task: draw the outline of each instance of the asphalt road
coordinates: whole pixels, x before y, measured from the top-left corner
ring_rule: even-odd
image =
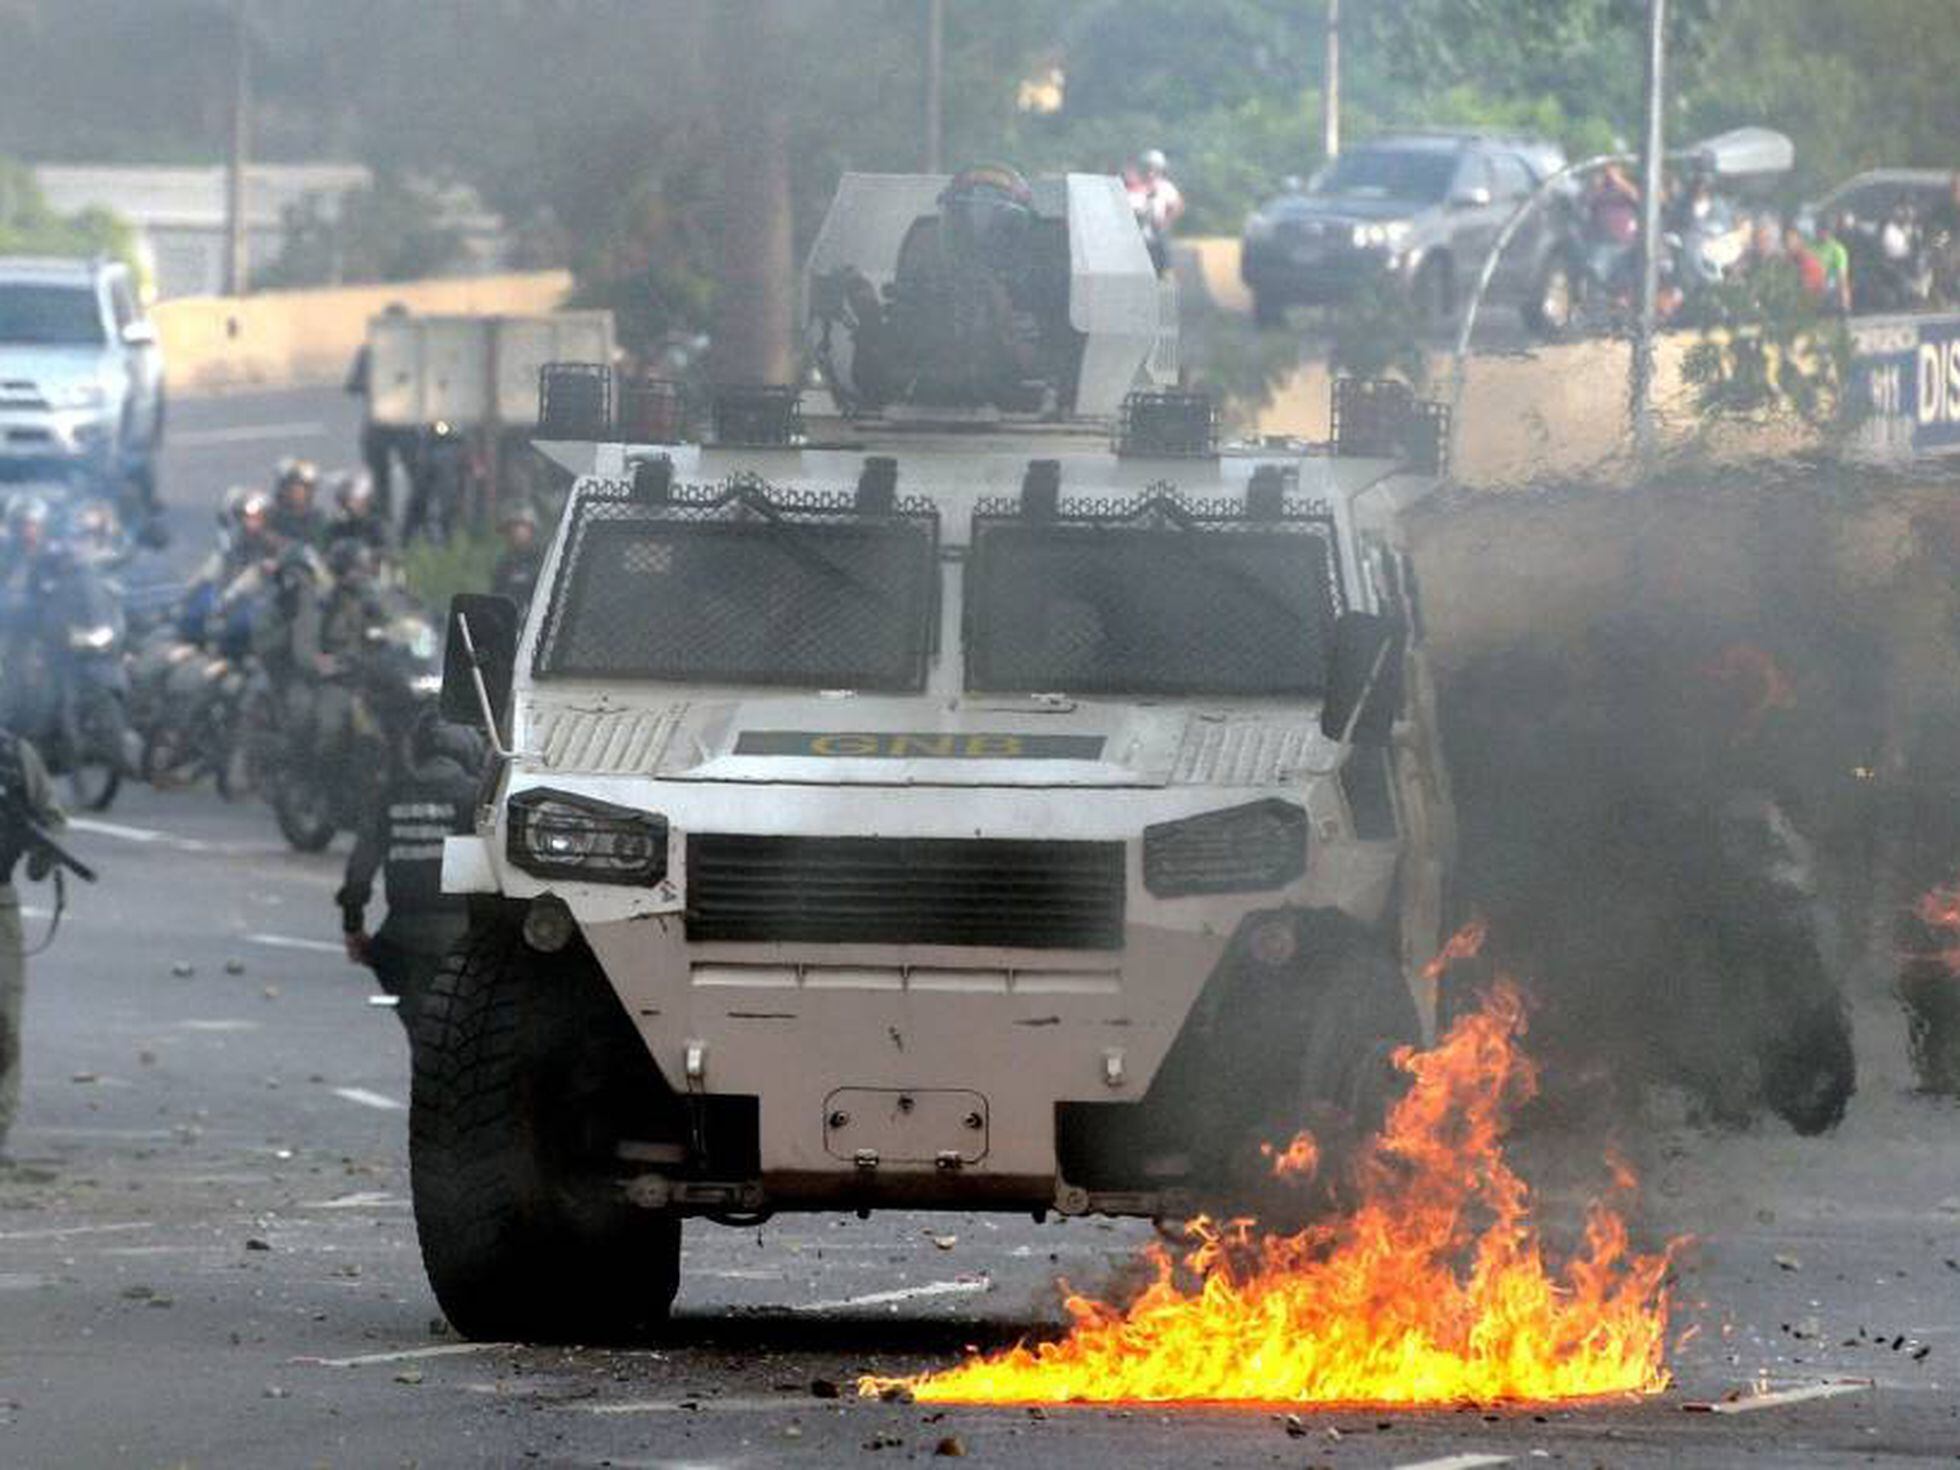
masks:
[[[1960,1110],[1904,1093],[1885,1014],[1863,1017],[1876,1066],[1837,1136],[1800,1141],[1779,1127],[1709,1136],[1652,1114],[1622,1136],[1644,1175],[1635,1227],[1647,1246],[1687,1232],[1676,1290],[1675,1388],[1641,1402],[1429,1412],[1171,1407],[948,1410],[856,1400],[849,1387],[860,1372],[911,1372],[1057,1325],[1057,1276],[1091,1291],[1119,1275],[1150,1232],[1138,1225],[966,1216],[787,1217],[756,1230],[690,1225],[677,1316],[665,1337],[634,1352],[545,1350],[460,1342],[444,1331],[420,1271],[405,1174],[406,1051],[396,1022],[339,954],[331,903],[338,859],[285,853],[265,811],[198,792],[136,791],[73,836],[104,880],[77,895],[53,950],[31,962],[25,1107],[0,1184],[0,1466],[873,1465],[953,1450],[993,1465],[1401,1466],[1950,1463],[1960,1448]],[[225,483],[264,474],[280,452],[349,459],[352,420],[335,394],[285,394],[182,406],[164,489],[179,522],[195,527]],[[1568,1238],[1583,1200],[1550,1125],[1521,1149],[1549,1188],[1544,1215],[1554,1238]]]

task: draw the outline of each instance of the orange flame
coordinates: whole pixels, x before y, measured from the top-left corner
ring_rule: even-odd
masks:
[[[1276,1150],[1271,1143],[1261,1143],[1260,1150],[1262,1155],[1271,1161],[1271,1171],[1274,1178],[1304,1182],[1311,1179],[1318,1170],[1320,1159],[1320,1148],[1310,1133],[1301,1130],[1283,1150]]]
[[[1935,886],[1919,899],[1913,910],[1915,917],[1930,930],[1943,933],[1949,937],[1945,946],[1928,954],[1915,955],[1910,958],[1931,960],[1941,965],[1951,974],[1960,976],[1960,879],[1951,885]]]
[[[1483,918],[1474,918],[1453,934],[1438,953],[1422,967],[1421,975],[1425,981],[1434,984],[1443,979],[1451,964],[1459,960],[1474,958],[1480,954],[1488,935],[1488,924]]]
[[[1478,1012],[1463,1016],[1433,1050],[1397,1055],[1411,1082],[1357,1167],[1360,1204],[1351,1213],[1290,1236],[1261,1233],[1252,1221],[1193,1221],[1186,1229],[1196,1243],[1179,1265],[1160,1247],[1149,1248],[1156,1277],[1127,1310],[1070,1294],[1068,1335],[911,1379],[863,1379],[867,1395],[903,1389],[926,1402],[1003,1403],[1220,1401],[1381,1405],[1544,1400],[1663,1389],[1670,1254],[1633,1254],[1622,1218],[1601,1202],[1590,1209],[1583,1249],[1560,1269],[1550,1269],[1530,1211],[1530,1189],[1503,1157],[1501,1142],[1511,1112],[1536,1091],[1536,1069],[1517,1043],[1524,1029],[1524,1003],[1514,987],[1500,982]]]

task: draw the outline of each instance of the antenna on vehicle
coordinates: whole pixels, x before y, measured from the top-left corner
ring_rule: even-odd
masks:
[[[467,615],[458,612],[455,617],[456,631],[462,642],[485,732],[494,754],[499,761],[510,759],[510,751],[503,743],[475,641]]]

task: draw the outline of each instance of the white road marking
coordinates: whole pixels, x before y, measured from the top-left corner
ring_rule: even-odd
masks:
[[[268,440],[327,436],[327,425],[318,421],[297,421],[293,422],[235,426],[198,430],[176,430],[170,434],[169,441],[172,448],[201,448]]]
[[[360,1087],[336,1087],[331,1090],[337,1096],[351,1102],[382,1110],[393,1111],[400,1111],[405,1108],[405,1104],[384,1095]]]
[[[301,1208],[331,1210],[381,1208],[406,1208],[410,1201],[379,1191],[367,1191],[354,1193],[322,1201],[304,1202]]]
[[[70,830],[113,838],[141,845],[158,845],[177,852],[196,855],[213,854],[224,856],[274,856],[288,851],[283,845],[266,842],[208,840],[179,836],[165,831],[131,826],[84,817],[71,817],[66,824]]]
[[[1416,1462],[1402,1462],[1392,1470],[1479,1470],[1479,1468],[1511,1463],[1515,1457],[1480,1453],[1466,1453]]]
[[[250,933],[243,936],[246,942],[272,948],[331,954],[341,957],[345,952],[344,944],[308,938],[265,933]]]
[[[877,1292],[841,1299],[793,1305],[789,1310],[806,1313],[846,1310],[861,1307],[893,1304],[916,1299],[985,1294],[993,1289],[992,1281],[984,1278],[963,1278],[931,1282],[918,1286]]]
[[[130,1222],[122,1223],[53,1228],[8,1232],[0,1232],[0,1240],[59,1239],[82,1235],[146,1230],[155,1228],[154,1222]]]
[[[152,829],[142,828],[85,817],[70,817],[66,825],[72,830],[117,838],[127,841],[146,844],[168,840],[170,834]]]
[[[706,1411],[721,1412],[770,1412],[803,1413],[809,1411],[809,1399],[790,1396],[771,1398],[756,1396],[704,1397],[699,1398],[634,1400],[609,1403],[577,1405],[578,1411],[601,1416],[616,1416]]]
[[[1703,1404],[1684,1405],[1686,1409],[1725,1414],[1735,1414],[1848,1395],[1868,1391],[1873,1385],[1866,1381],[1841,1381],[1763,1392],[1736,1399]]]
[[[295,1364],[340,1368],[350,1368],[426,1359],[465,1355],[505,1348],[508,1344],[471,1342],[359,1355],[341,1358],[297,1357],[291,1360]]]
[[[209,1033],[228,1033],[253,1031],[261,1028],[261,1022],[243,1019],[220,1018],[216,1019],[188,1019],[173,1023],[176,1028]]]

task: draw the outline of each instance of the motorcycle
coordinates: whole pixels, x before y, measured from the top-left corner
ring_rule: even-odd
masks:
[[[295,851],[323,851],[338,832],[357,826],[372,788],[388,765],[388,731],[375,711],[373,691],[379,682],[405,683],[419,696],[433,697],[440,685],[440,654],[437,627],[424,611],[391,590],[377,610],[381,615],[366,629],[363,646],[344,658],[339,670],[300,699],[283,698],[266,681],[255,686],[247,698],[244,741],[254,753],[247,765],[263,769],[265,785],[280,832]],[[320,731],[327,688],[342,692],[348,711],[338,730]]]
[[[1560,196],[1562,220],[1557,243],[1544,264],[1527,313],[1530,322],[1546,340],[1629,334],[1634,326],[1640,287],[1639,272],[1641,253],[1637,243],[1598,241],[1587,228],[1582,195]],[[1708,211],[1662,234],[1657,273],[1659,316],[1669,321],[1713,293],[1746,258],[1751,238],[1751,221],[1732,212],[1724,201],[1716,200]]]
[[[1526,309],[1527,320],[1543,339],[1556,341],[1623,331],[1631,320],[1631,304],[1637,291],[1638,250],[1634,243],[1599,241],[1591,229],[1584,195],[1570,190],[1554,196],[1546,207],[1556,213],[1555,243],[1546,256]]]
[[[130,765],[129,686],[124,657],[127,627],[118,589],[85,559],[63,551],[45,557],[33,591],[31,623],[12,650],[23,666],[9,670],[11,725],[36,745],[51,773],[65,780],[71,805],[96,812],[109,808]]]

